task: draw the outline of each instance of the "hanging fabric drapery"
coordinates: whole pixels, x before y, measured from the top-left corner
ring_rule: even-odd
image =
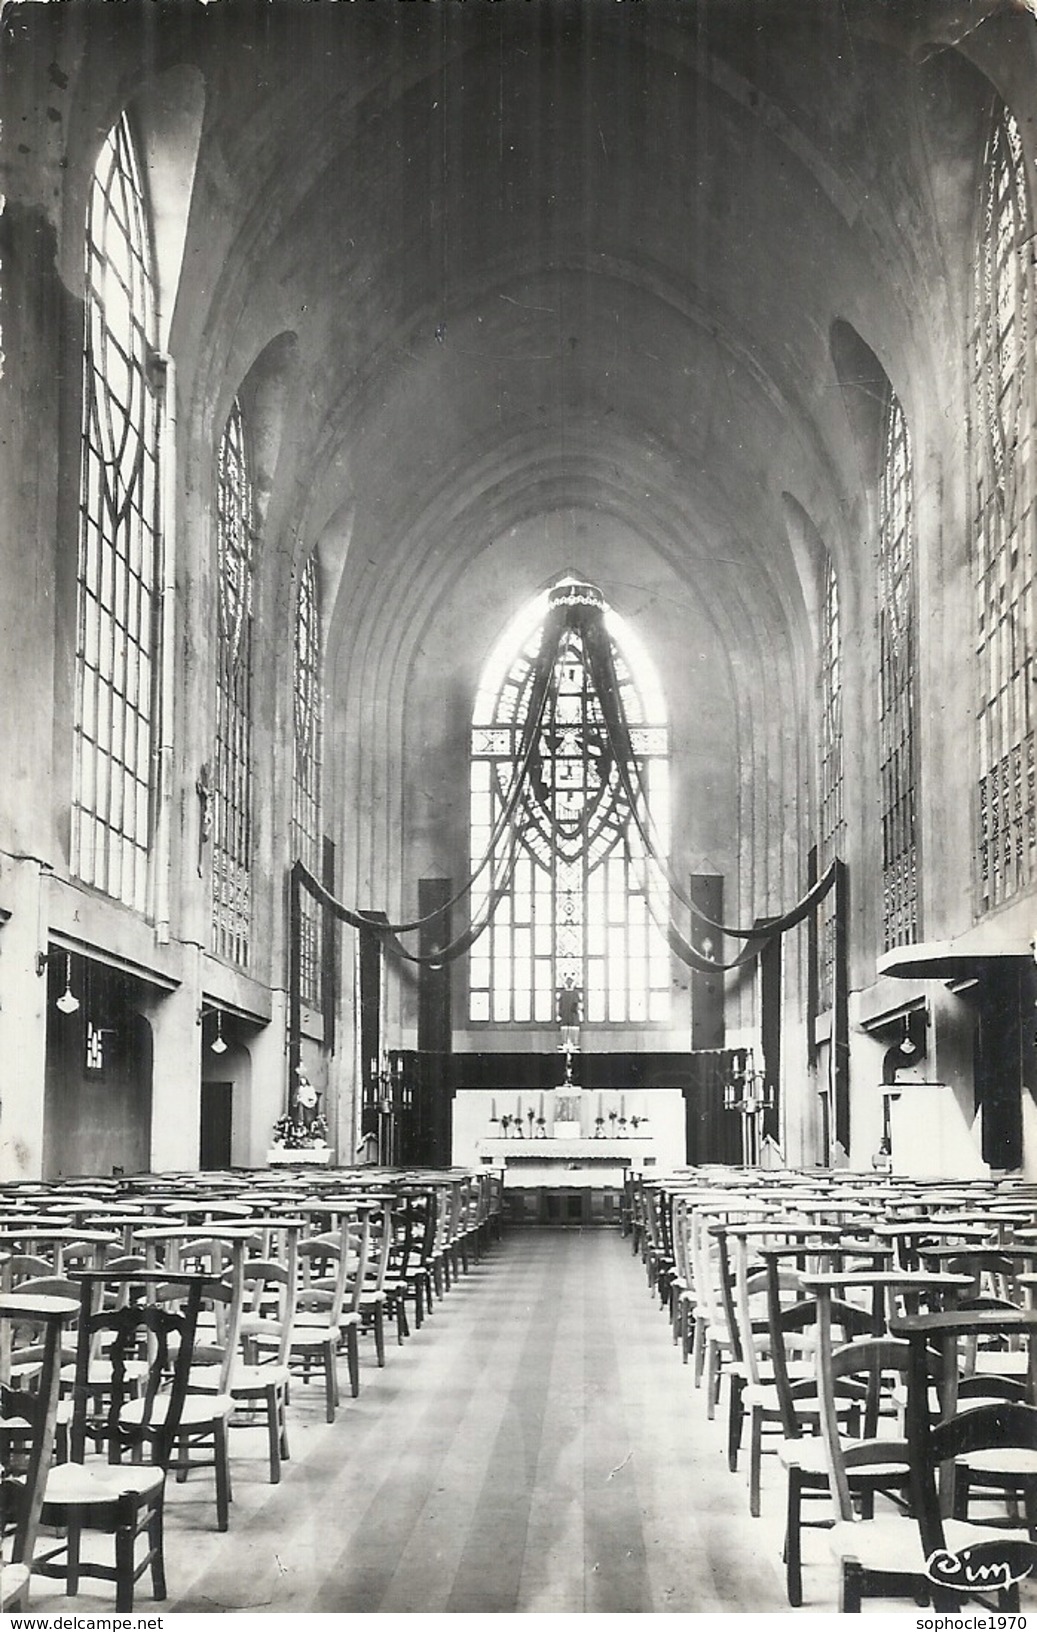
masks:
[[[644,855],[635,856],[628,831],[624,838],[628,856],[643,871],[644,891],[650,914],[676,956],[701,973],[716,973],[752,964],[764,945],[796,926],[815,910],[834,884],[834,863],[791,909],[749,929],[715,923],[701,912],[673,875],[653,821],[641,764],[634,747],[604,616],[604,599],[596,586],[569,580],[551,592],[526,702],[514,772],[483,853],[467,880],[446,905],[452,906],[471,894],[487,868],[491,871],[486,900],[467,929],[430,955],[410,952],[399,938],[429,924],[443,912],[393,923],[344,906],[298,861],[292,871],[292,888],[307,890],[327,912],[356,928],[366,927],[378,935],[389,954],[412,964],[439,967],[465,955],[489,926],[512,881],[523,823],[554,820],[554,841],[563,844],[584,840],[607,791],[617,783]],[[592,745],[596,768],[595,787],[563,822],[549,814],[545,790],[551,747],[543,739],[543,727],[559,664],[568,642],[581,646],[605,727]],[[713,959],[697,951],[659,900],[675,898],[711,930],[747,943],[733,959]]]

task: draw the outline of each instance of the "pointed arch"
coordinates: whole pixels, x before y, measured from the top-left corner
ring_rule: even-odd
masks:
[[[974,295],[971,439],[973,510],[973,562],[977,604],[979,790],[977,848],[977,892],[980,911],[1008,899],[1037,877],[1037,743],[1034,730],[1035,632],[1033,530],[1037,491],[1034,452],[1034,406],[1033,355],[1035,316],[1032,216],[1020,130],[1010,110],[998,101],[992,113],[986,151]]]
[[[152,236],[137,144],[126,112],[110,130],[98,155],[89,196],[85,245],[85,299],[70,863],[75,876],[140,912],[146,911],[153,823],[153,737],[158,708],[156,605],[160,541],[159,407],[155,389],[156,291]]]
[[[883,950],[917,941],[919,930],[919,882],[917,816],[917,634],[914,533],[913,460],[907,422],[896,392],[889,390],[884,421],[883,452],[879,480],[878,551],[879,588],[879,753],[883,883]]]
[[[844,796],[843,689],[843,643],[838,580],[832,555],[824,550],[820,658],[819,825],[818,863],[820,873],[845,853],[846,823]],[[822,1009],[833,1007],[836,948],[835,898],[828,896],[821,911],[819,923],[819,998]]]
[[[491,875],[511,866],[510,881],[488,932],[473,948],[469,961],[469,1018],[473,1023],[555,1025],[562,993],[572,994],[589,1025],[669,1023],[671,1016],[670,950],[656,920],[666,923],[665,887],[652,879],[641,840],[608,750],[605,721],[579,634],[569,629],[558,648],[528,784],[512,834],[494,837],[515,771],[550,592],[545,592],[518,615],[490,655],[475,699],[470,758],[470,834],[473,871],[493,843],[500,851]],[[668,730],[662,693],[649,660],[615,611],[603,608],[623,705],[663,855],[668,848],[669,818]],[[483,910],[488,885],[473,892],[473,919]],[[594,586],[579,586],[603,604]]]
[[[323,616],[321,583],[316,550],[307,559],[300,573],[295,613],[293,687],[293,777],[291,830],[293,859],[301,860],[316,877],[322,876],[323,662]],[[321,912],[315,900],[306,892],[300,902],[301,914],[299,955],[300,993],[304,1001],[315,1007],[321,1002]]]
[[[250,967],[253,896],[253,638],[256,535],[253,490],[246,430],[239,400],[235,398],[220,441],[217,460],[217,518],[216,723],[213,800],[212,866],[213,951],[243,969]]]

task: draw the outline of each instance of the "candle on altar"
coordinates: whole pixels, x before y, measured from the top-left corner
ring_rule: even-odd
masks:
[[[522,1102],[520,1096],[517,1100],[517,1116],[521,1119],[522,1111]]]
[[[491,1121],[496,1121],[496,1105],[495,1098],[491,1098]]]
[[[620,1108],[620,1116],[623,1117],[625,1116],[625,1095],[621,1095]]]
[[[541,1092],[539,1100],[539,1117],[542,1121],[544,1118],[544,1094]]]
[[[598,1109],[597,1114],[600,1121],[603,1117],[603,1097],[601,1093],[599,1093],[598,1102]]]

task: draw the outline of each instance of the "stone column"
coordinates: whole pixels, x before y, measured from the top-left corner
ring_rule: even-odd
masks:
[[[46,876],[41,863],[34,858],[13,859],[5,856],[0,863],[0,1058],[7,1062],[0,1085],[0,1180],[38,1178],[42,1175],[44,1124],[47,983],[46,966],[37,963],[38,954],[46,952]]]

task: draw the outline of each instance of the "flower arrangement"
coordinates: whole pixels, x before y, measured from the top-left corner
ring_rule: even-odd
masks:
[[[277,1119],[273,1126],[273,1137],[274,1145],[289,1150],[324,1148],[328,1145],[326,1119],[320,1114],[315,1115],[308,1124],[298,1122],[290,1115],[286,1113]]]

